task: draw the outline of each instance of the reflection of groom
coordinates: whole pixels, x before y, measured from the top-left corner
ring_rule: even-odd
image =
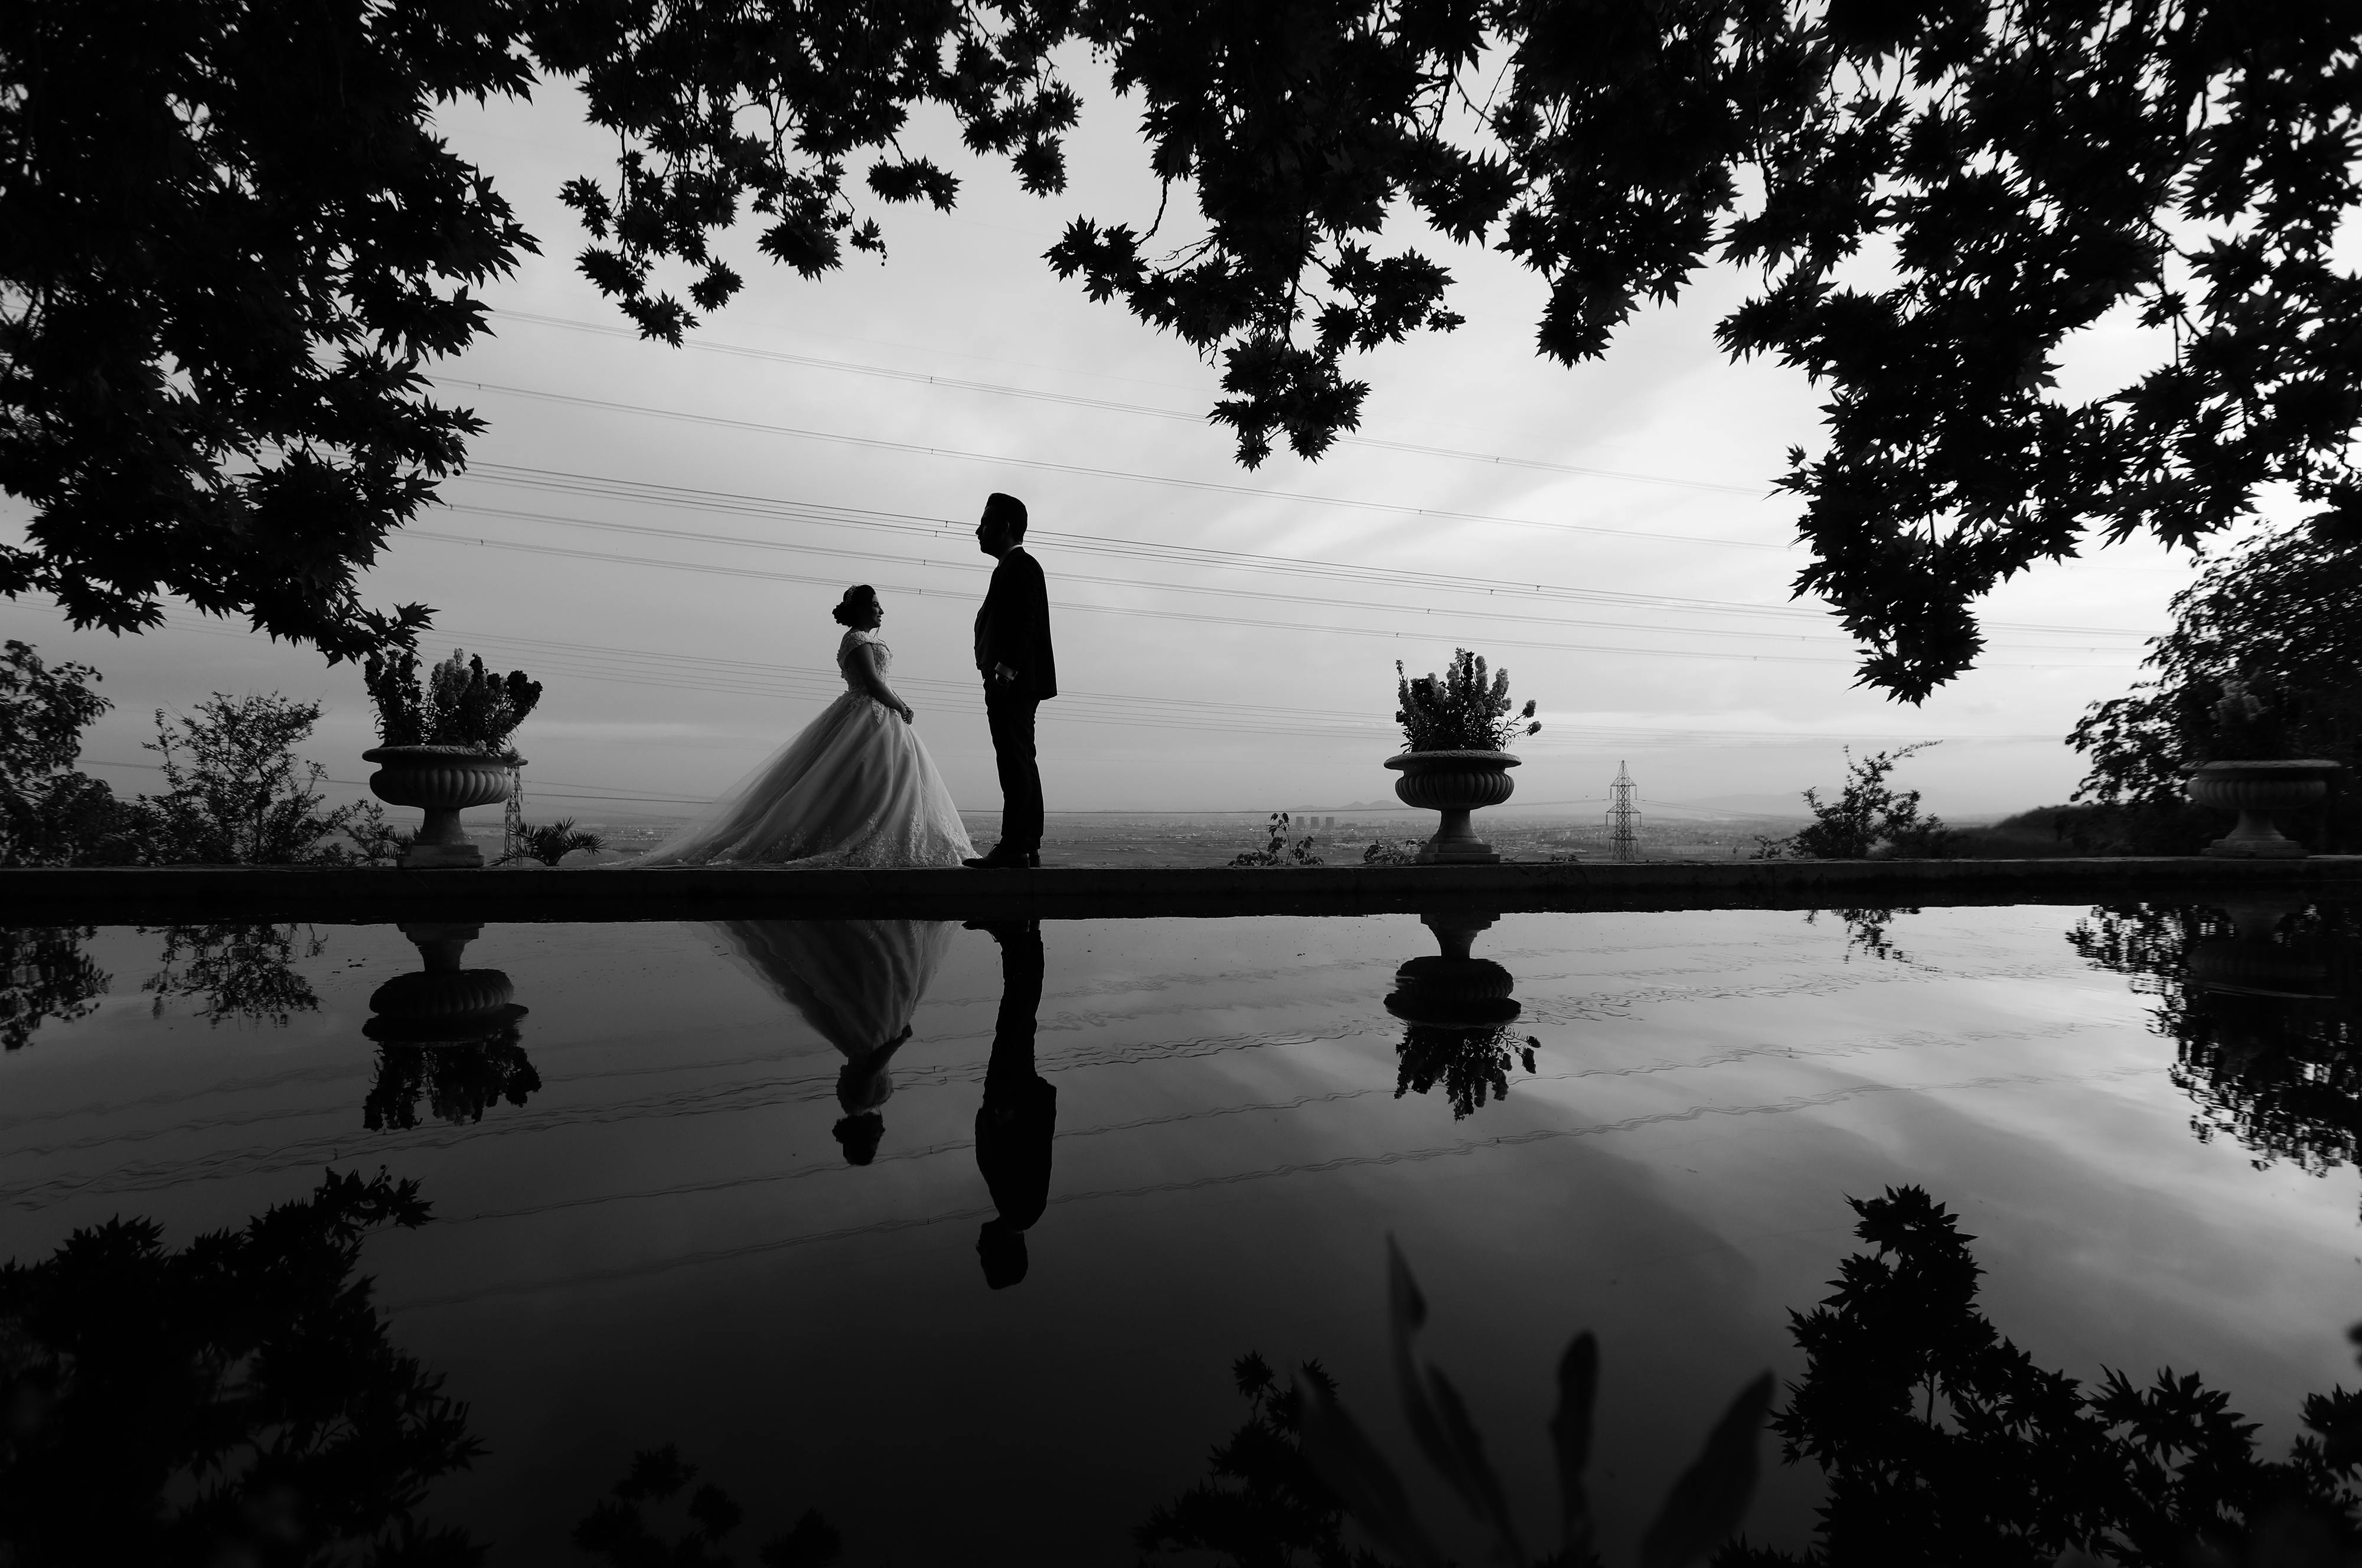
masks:
[[[971,867],[992,868],[1038,866],[1044,809],[1034,745],[1037,704],[1057,695],[1044,579],[1041,567],[1022,547],[1028,514],[1021,500],[997,491],[988,497],[977,530],[979,547],[999,561],[975,625],[975,653],[985,688],[987,711],[1004,802],[1001,837],[990,854],[965,862]]]
[[[1029,1265],[1025,1232],[1046,1209],[1056,1112],[1057,1089],[1038,1074],[1034,1054],[1037,1016],[1044,977],[1044,955],[1038,922],[977,922],[994,936],[1001,950],[1003,988],[976,1128],[976,1159],[999,1214],[983,1224],[977,1247],[988,1286],[997,1290],[1023,1281]]]

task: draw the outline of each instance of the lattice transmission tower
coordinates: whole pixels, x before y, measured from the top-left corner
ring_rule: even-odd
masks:
[[[1639,841],[1642,815],[1634,803],[1637,786],[1628,774],[1628,767],[1619,760],[1619,772],[1611,786],[1611,802],[1606,820],[1611,857],[1621,862],[1639,859]]]
[[[504,809],[502,859],[506,860],[521,856],[524,852],[524,829],[521,769],[512,769],[512,790]]]

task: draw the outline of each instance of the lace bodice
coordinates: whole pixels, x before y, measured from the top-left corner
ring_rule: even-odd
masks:
[[[877,637],[875,633],[854,629],[846,631],[836,656],[841,674],[844,677],[849,690],[855,692],[866,692],[852,667],[854,649],[864,645],[873,649],[877,671],[882,678],[891,667],[891,649]]]

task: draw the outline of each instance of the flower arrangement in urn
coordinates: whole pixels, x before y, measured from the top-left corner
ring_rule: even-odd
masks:
[[[2304,846],[2280,834],[2270,813],[2319,806],[2340,766],[2327,759],[2296,757],[2288,716],[2246,678],[2225,678],[2219,683],[2220,698],[2211,706],[2212,730],[2207,759],[2191,770],[2185,790],[2197,804],[2238,812],[2238,820],[2231,833],[2209,845],[2203,853],[2219,857],[2302,857]]]
[[[513,771],[524,763],[510,744],[513,732],[536,705],[543,688],[518,670],[501,677],[487,670],[480,658],[456,649],[450,658],[434,666],[422,684],[414,654],[369,656],[364,679],[376,710],[381,745],[363,754],[381,767],[369,781],[373,793],[391,803],[421,807],[425,824],[402,856],[404,868],[481,867],[481,852],[467,839],[458,819],[461,809],[503,800],[513,789]]]
[[[1529,699],[1520,711],[1512,704],[1507,670],[1491,671],[1483,657],[1461,648],[1440,674],[1409,679],[1398,660],[1398,722],[1403,727],[1407,750],[1385,764],[1403,776],[1396,782],[1396,796],[1407,804],[1440,812],[1440,826],[1418,855],[1418,864],[1496,864],[1500,857],[1474,835],[1469,823],[1472,811],[1507,801],[1514,788],[1507,771],[1521,761],[1503,749],[1512,740],[1540,732],[1535,701]]]
[[[1501,752],[1513,740],[1540,732],[1536,702],[1529,699],[1521,710],[1513,711],[1508,671],[1490,672],[1484,657],[1461,648],[1441,674],[1408,679],[1400,661],[1396,661],[1398,686],[1396,722],[1402,725],[1408,752],[1476,751]]]

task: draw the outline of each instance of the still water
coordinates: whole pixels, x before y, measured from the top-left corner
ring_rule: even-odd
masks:
[[[2081,1377],[2197,1368],[2283,1449],[2304,1395],[2355,1377],[2345,1326],[2362,1314],[2362,1185],[2352,1169],[2362,1077],[2320,1042],[2353,1039],[2352,911],[2119,907],[1774,911],[1084,922],[984,929],[902,922],[127,928],[13,932],[0,1083],[0,1253],[31,1264],[110,1216],[151,1217],[170,1248],[311,1194],[327,1168],[416,1180],[428,1222],[372,1231],[360,1253],[396,1347],[444,1378],[483,1452],[430,1490],[423,1515],[493,1545],[496,1564],[586,1562],[568,1537],[637,1452],[668,1443],[745,1507],[741,1559],[817,1507],[855,1562],[1134,1562],[1133,1528],[1206,1474],[1207,1454],[1244,1416],[1231,1363],[1253,1350],[1283,1371],[1316,1358],[1407,1473],[1414,1450],[1393,1399],[1385,1339],[1385,1248],[1396,1238],[1431,1307],[1422,1344],[1464,1391],[1529,1538],[1549,1539],[1551,1372],[1572,1332],[1597,1332],[1604,1368],[1594,1474],[1607,1561],[1618,1562],[1731,1393],[1761,1370],[1800,1375],[1787,1315],[1817,1303],[1855,1242],[1848,1199],[1915,1183],[1959,1214],[1985,1271],[1981,1307],[2035,1361]],[[1772,1463],[1748,1518],[1753,1540],[1802,1546],[1822,1488],[1816,1472]],[[1421,1477],[1413,1487],[1463,1562],[1478,1556],[1455,1505]]]

